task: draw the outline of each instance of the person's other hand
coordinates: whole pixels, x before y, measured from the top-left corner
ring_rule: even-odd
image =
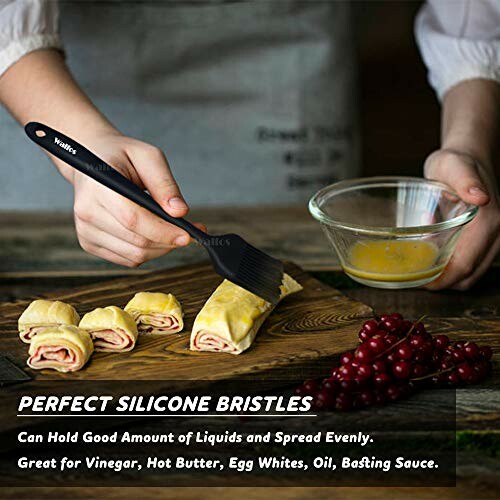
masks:
[[[190,237],[185,231],[162,220],[153,214],[83,174],[66,166],[63,174],[74,185],[74,218],[78,239],[82,248],[89,253],[117,264],[129,267],[135,267],[147,261],[165,254],[175,248],[190,244]],[[142,188],[147,190],[166,212],[175,217],[183,217],[188,213],[188,207],[182,196],[164,155],[161,150],[149,144],[115,133],[107,133],[98,138],[82,139],[83,144],[94,153]],[[196,224],[201,230],[206,230],[202,224]],[[65,168],[61,164],[60,171]]]
[[[426,178],[440,181],[450,186],[466,202],[480,206],[479,212],[473,220],[465,226],[460,236],[455,250],[449,263],[440,277],[424,287],[431,290],[450,288],[461,290],[465,290],[471,287],[487,270],[496,256],[500,248],[500,198],[493,173],[486,170],[476,159],[465,153],[456,150],[442,149],[433,153],[427,158],[424,168],[424,173]]]

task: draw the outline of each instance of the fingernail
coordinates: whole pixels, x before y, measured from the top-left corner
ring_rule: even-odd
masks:
[[[169,199],[169,204],[172,208],[179,209],[185,209],[187,206],[183,199],[182,199],[179,197],[176,197]]]
[[[182,236],[178,236],[174,241],[174,245],[177,246],[184,246],[188,244],[189,242],[189,237],[185,235],[180,235]]]
[[[487,194],[487,193],[483,188],[478,186],[474,186],[474,187],[469,188],[469,193],[473,195],[478,195]]]

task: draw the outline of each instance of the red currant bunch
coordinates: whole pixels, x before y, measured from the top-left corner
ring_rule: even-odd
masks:
[[[364,323],[359,332],[360,345],[353,351],[347,352],[340,356],[340,365],[333,368],[329,376],[321,382],[311,379],[306,381],[296,389],[296,394],[312,396],[315,408],[346,411],[399,400],[427,387],[452,387],[461,384],[475,384],[485,378],[491,369],[492,348],[487,346],[479,347],[476,343],[467,341],[451,342],[446,335],[430,335],[421,321],[413,322],[406,320],[398,312],[379,316]]]

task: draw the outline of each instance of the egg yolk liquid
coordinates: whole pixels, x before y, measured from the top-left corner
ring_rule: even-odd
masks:
[[[437,245],[426,241],[384,240],[374,240],[355,243],[351,248],[349,254],[349,263],[343,267],[347,273],[367,280],[393,282],[414,281],[438,275],[444,269],[444,264],[436,265],[439,252]]]

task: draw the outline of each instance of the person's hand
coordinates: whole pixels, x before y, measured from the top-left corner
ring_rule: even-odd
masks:
[[[456,150],[442,149],[433,153],[427,158],[424,168],[424,173],[426,178],[440,181],[450,186],[466,202],[480,206],[478,214],[463,230],[451,259],[441,276],[426,286],[427,289],[434,290],[449,288],[460,290],[465,290],[471,287],[486,271],[492,263],[500,248],[500,198],[493,173],[489,171],[470,155]]]
[[[153,214],[83,174],[54,159],[60,171],[74,185],[74,218],[78,239],[82,248],[89,253],[115,263],[129,267],[135,267],[147,261],[165,254],[175,248],[190,244],[190,237],[186,232],[162,220]],[[142,188],[147,190],[166,212],[175,217],[183,217],[188,213],[188,207],[182,196],[164,155],[159,149],[146,143],[112,132],[93,138],[82,139],[82,143],[94,153]],[[201,230],[206,230],[202,224],[196,224]]]

